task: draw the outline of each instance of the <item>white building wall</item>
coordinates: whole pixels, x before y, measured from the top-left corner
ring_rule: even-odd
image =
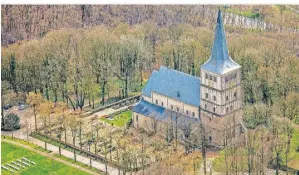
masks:
[[[199,118],[199,111],[198,107],[187,104],[175,99],[171,98],[168,97],[158,93],[152,92],[152,98],[151,100],[147,97],[145,100],[153,104],[160,106],[162,106],[162,102],[164,108],[175,111],[188,116],[193,117],[193,112],[195,118]],[[188,115],[187,113],[188,110]],[[157,105],[156,103],[157,101]]]

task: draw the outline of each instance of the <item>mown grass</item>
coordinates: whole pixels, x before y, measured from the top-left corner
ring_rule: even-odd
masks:
[[[290,145],[290,149],[289,158],[290,159],[288,165],[289,167],[299,170],[299,128],[296,128],[293,133]],[[284,160],[284,164],[285,166],[285,162]]]
[[[225,9],[226,12],[231,13],[242,16],[254,19],[261,17],[261,14],[258,12],[247,11],[241,10],[234,8],[229,8]]]
[[[229,172],[233,171],[231,169],[231,164],[233,159],[237,159],[237,163],[238,171],[247,171],[248,167],[247,168],[246,150],[243,148],[239,148],[237,151],[237,155],[239,156],[233,157],[235,156],[230,156],[227,158],[228,162],[227,160],[228,166],[227,164],[228,169],[228,173]],[[226,172],[225,152],[225,151],[226,150],[221,150],[223,151],[220,151],[219,157],[215,158],[212,163],[213,169],[218,172]]]
[[[102,174],[106,174],[100,170],[97,169],[93,167],[90,168],[90,166],[80,162],[76,161],[76,162],[72,159],[67,157],[61,156],[58,154],[54,154],[54,157],[56,157],[63,160],[67,161],[73,164],[75,164],[84,168],[89,169],[97,173]]]
[[[1,139],[3,140],[7,139],[5,140],[10,140],[21,144],[29,146],[40,151],[47,152],[49,152],[43,148],[39,146],[29,142],[25,140],[22,140],[17,138],[13,138],[10,136],[5,136],[1,135]]]
[[[100,117],[100,120],[105,121],[105,122],[114,126],[121,127],[125,126],[129,121],[130,120],[132,119],[132,111],[130,110],[126,110],[128,111],[125,111],[117,115],[113,116],[113,119],[111,120],[107,118],[102,117],[101,119]]]
[[[9,143],[3,142],[1,142],[2,147],[1,150],[2,154],[1,155],[2,163],[0,164],[4,165],[11,162],[11,161],[15,161],[16,159],[20,159],[23,157],[25,157],[30,160],[35,162],[36,164],[37,165],[32,165],[29,167],[26,166],[25,168],[19,170],[19,171],[15,170],[13,174],[32,175],[42,175],[46,174],[57,175],[65,174],[80,175],[88,175],[88,173],[66,165],[62,163],[58,162],[54,160],[38,154],[34,152],[18,146]],[[3,169],[2,170],[1,174],[5,175],[9,175],[12,174],[8,171]]]

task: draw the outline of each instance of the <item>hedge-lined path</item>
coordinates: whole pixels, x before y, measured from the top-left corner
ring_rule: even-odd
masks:
[[[31,147],[27,145],[25,145],[20,143],[5,139],[2,139],[1,141],[16,145],[27,149],[41,155],[52,159],[56,161],[60,162],[69,166],[73,167],[82,171],[84,171],[90,174],[97,175],[97,173],[95,173],[95,172],[80,166],[75,164],[73,164],[64,160],[57,158],[52,155],[38,150]]]
[[[92,161],[92,167],[93,167],[102,171],[105,172],[105,165],[104,163],[93,160]],[[76,157],[77,161],[87,165],[89,165],[89,158],[83,156],[78,154],[76,154]],[[41,147],[44,147],[44,142],[29,136],[28,139],[29,142],[33,144],[37,145]],[[72,159],[74,158],[73,155],[74,155],[73,152],[66,150],[63,148],[61,148],[61,152],[62,156]],[[59,148],[49,143],[47,143],[47,150],[51,151],[56,154],[59,154]],[[107,165],[108,174],[113,175],[118,175],[118,169],[109,165]],[[22,132],[16,132],[14,135],[14,137],[19,139],[26,140],[26,135],[23,135]],[[2,131],[0,135],[4,135],[11,136],[11,132],[6,132]],[[48,154],[46,155],[50,156],[52,155]]]

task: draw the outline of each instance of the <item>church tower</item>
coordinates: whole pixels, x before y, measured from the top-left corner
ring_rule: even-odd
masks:
[[[202,124],[209,130],[208,136],[210,141],[219,145],[222,145],[223,141],[222,136],[223,130],[228,125],[235,126],[241,123],[242,113],[242,106],[243,102],[241,87],[241,66],[231,59],[229,55],[222,19],[221,11],[218,10],[217,25],[215,30],[214,39],[211,56],[208,61],[201,66],[201,84],[200,93],[201,99],[200,103],[201,117]]]

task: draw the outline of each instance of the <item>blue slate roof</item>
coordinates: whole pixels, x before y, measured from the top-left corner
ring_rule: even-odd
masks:
[[[142,94],[146,96],[151,97],[151,92],[154,92],[177,100],[188,104],[191,105],[198,107],[200,106],[200,87],[201,83],[199,78],[191,75],[161,66],[159,70],[157,71],[154,70],[147,83],[142,91]]]
[[[168,117],[164,115],[165,110],[166,109],[160,106],[155,105],[141,99],[139,103],[133,107],[133,111],[143,115],[149,117],[155,118],[155,120],[163,120],[167,118]]]
[[[215,30],[214,43],[212,50],[211,56],[208,61],[201,66],[201,69],[209,71],[215,73],[220,74],[224,74],[234,69],[240,68],[241,66],[231,59],[229,55],[228,50],[222,19],[221,11],[219,10],[218,12],[217,25]]]
[[[180,114],[174,111],[172,111],[148,102],[142,99],[141,99],[138,104],[135,105],[132,110],[137,113],[144,115],[144,116],[152,118],[156,120],[163,121],[167,121],[171,118],[169,117],[173,115],[172,120],[175,121],[175,116],[178,117],[178,121],[179,125],[181,125],[191,123],[200,122],[200,120],[190,117],[188,117],[182,114]]]

